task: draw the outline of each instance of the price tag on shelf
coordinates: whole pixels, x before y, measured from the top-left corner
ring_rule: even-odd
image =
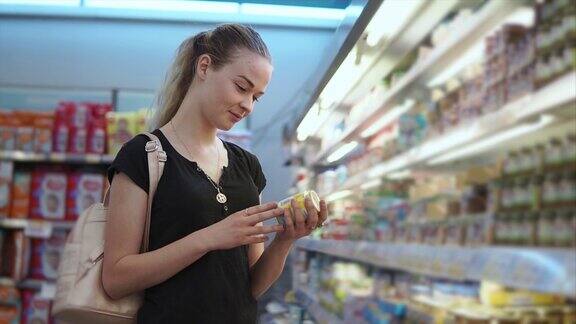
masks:
[[[56,285],[52,283],[44,282],[41,285],[40,291],[38,295],[38,298],[42,299],[53,300],[56,294]]]
[[[85,159],[87,163],[100,163],[102,160],[102,156],[98,154],[86,154]]]
[[[64,153],[50,153],[50,160],[57,162],[62,162],[66,160],[66,154]]]
[[[29,237],[34,238],[46,239],[51,237],[53,229],[52,223],[39,221],[37,222],[29,221],[25,227],[24,234]]]

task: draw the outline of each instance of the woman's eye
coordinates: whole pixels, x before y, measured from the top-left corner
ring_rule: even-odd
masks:
[[[236,85],[237,89],[241,92],[245,92],[247,91],[246,89],[242,87],[237,84]]]

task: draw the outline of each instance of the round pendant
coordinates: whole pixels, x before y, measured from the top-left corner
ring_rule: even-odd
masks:
[[[216,199],[219,203],[223,204],[227,202],[227,198],[224,194],[220,193],[218,193],[216,197]]]

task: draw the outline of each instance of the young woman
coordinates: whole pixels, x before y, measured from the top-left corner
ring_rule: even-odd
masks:
[[[326,203],[321,201],[321,211],[317,212],[307,200],[307,218],[300,212],[286,213],[274,203],[260,204],[259,196],[267,182],[256,156],[231,143],[221,141],[216,136],[217,129],[228,130],[252,112],[256,101],[264,94],[272,73],[271,59],[267,48],[257,32],[242,25],[227,24],[187,39],[181,45],[160,97],[154,134],[159,138],[168,158],[153,201],[150,231],[150,252],[139,254],[146,212],[148,185],[147,155],[144,149],[148,137],[137,136],[125,144],[110,167],[108,175],[111,187],[102,278],[105,290],[110,297],[117,298],[145,290],[144,303],[138,313],[138,323],[256,323],[256,299],[264,293],[280,275],[293,242],[306,235],[326,220]],[[263,226],[262,222],[277,216],[284,217],[285,227],[279,225]],[[264,251],[264,243],[269,233],[276,233],[273,241]]]

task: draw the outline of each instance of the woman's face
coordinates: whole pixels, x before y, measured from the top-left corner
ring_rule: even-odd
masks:
[[[217,128],[223,130],[228,130],[252,112],[255,103],[264,93],[270,80],[273,68],[269,61],[265,58],[248,50],[244,49],[237,51],[230,62],[216,70],[211,67],[210,63],[204,64],[210,59],[201,59],[198,67],[199,76],[202,81],[200,85],[206,96],[199,98],[203,115]]]

